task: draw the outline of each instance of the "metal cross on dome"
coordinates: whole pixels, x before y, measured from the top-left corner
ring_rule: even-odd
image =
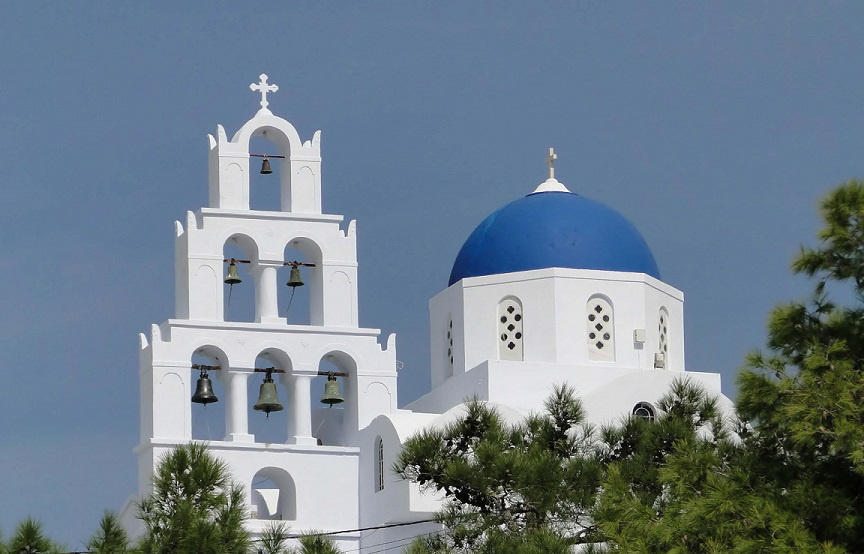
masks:
[[[554,149],[550,147],[549,154],[546,159],[549,170],[549,179],[554,179],[554,163],[558,156],[555,154]]]
[[[262,73],[259,77],[260,81],[259,83],[254,83],[250,84],[250,89],[253,91],[260,91],[261,95],[261,100],[260,104],[262,109],[266,110],[269,103],[266,98],[267,92],[276,92],[279,88],[276,84],[267,84],[268,76]]]

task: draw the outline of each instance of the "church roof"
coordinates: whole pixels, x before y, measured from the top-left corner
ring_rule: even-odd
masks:
[[[510,203],[488,216],[469,236],[456,257],[449,280],[449,286],[467,277],[491,275],[555,267],[643,273],[659,279],[659,270],[647,243],[636,228],[622,215],[601,203],[570,192],[561,184],[551,178],[533,193]]]

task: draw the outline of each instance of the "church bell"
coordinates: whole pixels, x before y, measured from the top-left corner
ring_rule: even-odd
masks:
[[[289,277],[289,279],[286,285],[293,288],[305,285],[301,278],[299,268],[298,266],[292,266]]]
[[[272,174],[272,171],[270,163],[269,158],[265,156],[263,159],[261,168],[260,173],[263,174],[267,175],[268,174]]]
[[[263,411],[269,418],[269,413],[283,410],[283,407],[278,398],[276,385],[273,380],[269,372],[260,387],[258,402],[252,407],[257,411]]]
[[[197,381],[196,390],[191,399],[192,403],[197,403],[205,405],[209,403],[216,403],[218,400],[212,389],[212,383],[206,371],[202,371]]]
[[[238,284],[242,282],[242,280],[239,276],[238,270],[236,266],[235,261],[232,259],[229,264],[224,282],[224,283],[229,285]]]
[[[321,403],[328,404],[331,408],[332,405],[344,402],[344,398],[340,394],[338,381],[335,376],[329,374],[325,387],[324,395],[321,400]]]

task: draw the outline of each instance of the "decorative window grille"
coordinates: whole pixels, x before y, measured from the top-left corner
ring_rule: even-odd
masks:
[[[523,361],[523,312],[521,303],[517,298],[507,297],[500,302],[498,308],[498,342],[499,360]]]
[[[659,310],[658,325],[658,334],[659,338],[658,343],[658,352],[663,354],[665,368],[669,368],[668,337],[669,315],[665,307],[664,307]]]
[[[448,318],[448,322],[446,330],[446,338],[445,342],[446,348],[446,361],[448,369],[448,375],[452,376],[454,367],[454,354],[453,321],[452,316]]]
[[[608,301],[601,297],[595,297],[590,299],[587,305],[587,339],[589,356],[590,360],[614,361],[615,357],[614,336],[614,325],[612,308]]]
[[[384,452],[383,441],[381,437],[377,437],[375,445],[375,491],[377,492],[383,490],[385,483],[384,478],[385,474],[384,467]]]
[[[656,413],[654,407],[650,403],[644,402],[638,402],[634,407],[632,411],[633,416],[640,417],[650,422],[656,421]]]

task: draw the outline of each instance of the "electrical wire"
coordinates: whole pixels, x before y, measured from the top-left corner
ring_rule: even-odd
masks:
[[[350,533],[353,533],[365,531],[382,529],[415,525],[425,523],[435,522],[437,520],[433,519],[420,520],[411,522],[403,522],[387,524],[362,528],[336,531],[327,533],[319,533],[320,536],[327,536]]]
[[[442,533],[444,532],[443,528],[442,530],[419,534],[370,545],[363,545],[362,547],[346,550],[342,550],[342,554],[349,554],[353,552],[356,552],[364,554],[379,554],[393,548],[398,548],[406,545],[422,537],[426,537]],[[377,550],[367,550],[378,547],[384,547]]]

